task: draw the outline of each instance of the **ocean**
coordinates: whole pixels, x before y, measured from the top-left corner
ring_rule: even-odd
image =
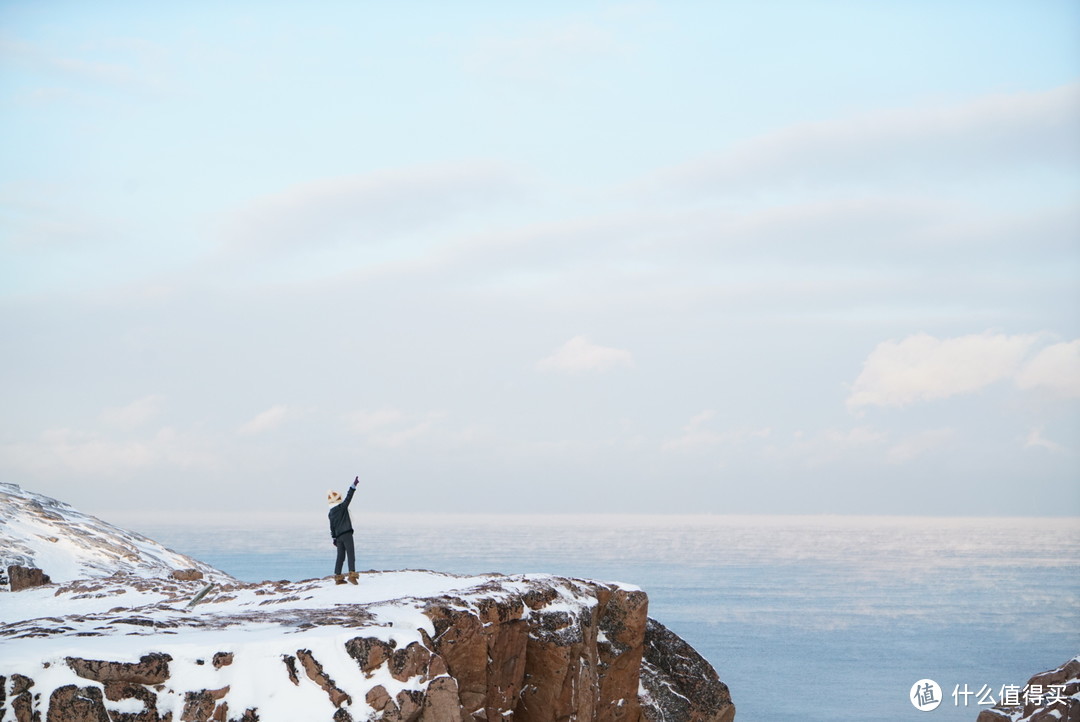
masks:
[[[715,668],[728,686],[742,722],[857,722],[919,720],[972,722],[1006,685],[1022,686],[1031,675],[1057,666],[1080,653],[1080,519],[736,516],[354,516],[359,570],[428,569],[456,573],[547,573],[635,584],[649,593],[650,614],[691,643]],[[331,574],[334,551],[322,518],[209,526],[145,525],[137,530],[244,580],[311,578]],[[917,710],[911,698],[913,684],[928,678],[940,685],[941,704],[931,712]]]

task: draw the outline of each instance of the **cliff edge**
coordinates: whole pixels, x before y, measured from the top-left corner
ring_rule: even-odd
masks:
[[[736,713],[727,689],[708,662],[672,632],[648,617],[647,594],[634,586],[544,575],[459,576],[419,570],[362,573],[358,585],[336,585],[329,579],[248,584],[195,569],[153,575],[140,567],[140,572],[125,571],[0,593],[0,722],[176,722],[308,720],[368,720],[446,722],[473,720],[600,720],[616,722],[730,722]]]

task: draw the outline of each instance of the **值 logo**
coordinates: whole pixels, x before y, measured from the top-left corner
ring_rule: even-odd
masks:
[[[934,680],[928,679],[921,679],[912,686],[910,693],[910,699],[914,707],[921,711],[930,711],[936,709],[940,704],[942,700],[942,692],[940,687]]]

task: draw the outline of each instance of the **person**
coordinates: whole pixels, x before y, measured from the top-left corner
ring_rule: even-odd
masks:
[[[340,493],[332,490],[328,492],[327,498],[331,508],[328,515],[333,542],[337,550],[334,575],[336,584],[345,584],[345,579],[342,573],[343,564],[347,556],[348,566],[348,581],[353,584],[358,584],[358,576],[355,570],[355,550],[353,536],[353,529],[348,509],[359,482],[358,475],[343,498]]]

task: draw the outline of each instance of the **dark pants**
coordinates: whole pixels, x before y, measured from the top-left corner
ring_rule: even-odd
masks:
[[[342,567],[347,554],[348,560],[348,568],[350,572],[355,571],[355,550],[353,536],[353,532],[349,531],[335,538],[335,542],[337,549],[337,554],[334,573],[337,575],[342,573]]]

